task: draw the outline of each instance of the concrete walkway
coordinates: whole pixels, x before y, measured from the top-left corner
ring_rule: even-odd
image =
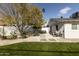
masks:
[[[49,34],[42,34],[39,36],[32,36],[28,38],[24,39],[20,39],[10,40],[0,40],[0,46],[8,45],[16,43],[25,42],[73,42],[74,43],[79,42],[79,39],[66,39],[59,37],[54,37]]]

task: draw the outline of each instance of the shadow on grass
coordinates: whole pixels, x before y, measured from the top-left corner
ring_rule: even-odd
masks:
[[[28,52],[26,51],[31,52],[51,52],[62,53],[79,53],[79,51],[55,51],[51,50],[53,51],[48,50],[50,51],[46,50],[30,50],[18,49],[0,49],[0,50],[4,50],[7,51],[5,50],[12,51],[19,51],[17,52],[21,51],[25,51]]]

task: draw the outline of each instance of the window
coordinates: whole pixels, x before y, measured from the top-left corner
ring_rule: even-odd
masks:
[[[77,30],[77,24],[72,24],[72,28],[73,30]]]

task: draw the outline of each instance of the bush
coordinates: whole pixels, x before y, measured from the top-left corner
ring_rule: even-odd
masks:
[[[7,39],[7,36],[1,36],[2,39]]]
[[[47,33],[45,32],[47,31],[37,30],[32,34],[35,36],[39,36],[41,34]]]
[[[2,39],[16,39],[17,37],[17,36],[15,32],[11,32],[10,34],[12,35],[5,36],[1,36]]]
[[[16,39],[17,37],[17,36],[16,32],[11,32],[11,35],[7,37],[9,38],[7,39]]]
[[[16,39],[18,37],[16,36],[3,36],[0,38],[5,39]]]
[[[15,35],[11,35],[13,36],[8,37],[8,39],[16,39],[18,37]]]
[[[32,35],[35,36],[39,36],[39,34],[40,33],[36,32]]]
[[[39,33],[42,34],[46,33],[46,31],[44,31],[40,30]]]

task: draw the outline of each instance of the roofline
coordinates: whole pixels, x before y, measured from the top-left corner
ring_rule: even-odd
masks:
[[[53,18],[52,20],[51,18],[48,24],[48,25],[51,24],[59,24],[72,23],[79,23],[79,18],[73,19],[75,18],[66,18],[68,19],[64,18],[60,19],[62,18]],[[56,19],[56,20],[55,21],[55,19]],[[59,19],[59,20],[58,21],[58,19]]]

